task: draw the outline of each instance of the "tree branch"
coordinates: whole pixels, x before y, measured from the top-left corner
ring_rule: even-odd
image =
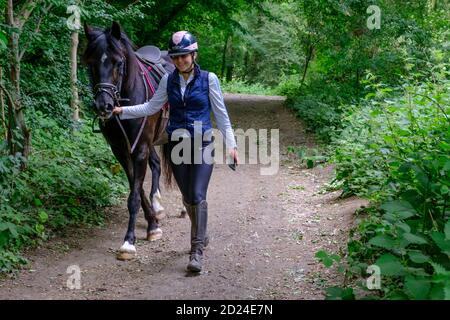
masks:
[[[1,82],[0,84],[0,88],[5,94],[9,101],[11,106],[12,106],[13,110],[15,108],[15,104],[11,94],[5,87]]]
[[[37,2],[34,0],[28,0],[22,7],[19,14],[17,18],[17,24],[16,26],[21,30],[33,11],[37,5]]]
[[[139,0],[135,0],[137,1],[134,1],[126,6],[125,9],[126,9],[138,3],[139,2],[141,1]]]
[[[5,133],[5,140],[7,140],[7,130],[5,114],[5,109],[3,95],[3,90],[0,90],[0,100],[1,116],[1,120],[2,120]],[[2,83],[3,79],[3,70],[1,66],[0,67],[0,83]]]

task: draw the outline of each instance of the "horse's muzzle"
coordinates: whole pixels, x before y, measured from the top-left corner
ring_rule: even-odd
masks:
[[[105,122],[112,118],[113,114],[113,105],[109,103],[103,104],[100,106],[96,103],[97,114],[98,114],[99,119],[100,119]]]
[[[99,119],[103,121],[104,122],[108,121],[113,117],[113,113],[111,111],[108,111],[104,112],[100,112],[99,115]]]

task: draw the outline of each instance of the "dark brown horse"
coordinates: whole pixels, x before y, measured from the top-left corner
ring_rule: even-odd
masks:
[[[82,59],[88,66],[94,96],[96,112],[100,119],[99,124],[101,131],[109,144],[113,153],[125,171],[129,182],[130,192],[128,199],[129,221],[128,228],[124,239],[124,243],[119,250],[118,259],[129,259],[136,253],[135,242],[135,224],[137,215],[141,206],[148,224],[147,233],[147,240],[153,241],[161,238],[162,232],[158,224],[157,214],[162,208],[159,202],[159,180],[161,172],[160,159],[154,147],[153,143],[162,112],[145,118],[126,120],[120,120],[112,113],[113,107],[119,104],[124,105],[132,105],[144,103],[153,94],[151,89],[156,89],[158,85],[157,77],[147,77],[153,83],[149,86],[146,82],[142,66],[135,53],[132,43],[122,31],[119,23],[113,22],[112,27],[104,30],[83,25],[88,43]],[[149,199],[145,195],[143,184],[148,163],[152,172],[152,188]],[[168,159],[163,156],[165,173],[169,178],[171,174]],[[169,65],[169,71],[173,70],[173,65]]]

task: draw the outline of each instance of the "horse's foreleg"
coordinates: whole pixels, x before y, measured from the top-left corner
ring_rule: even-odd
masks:
[[[136,156],[133,157],[133,175],[131,191],[128,200],[129,221],[127,231],[124,239],[124,243],[119,251],[125,253],[132,254],[136,253],[135,243],[136,239],[135,232],[135,227],[137,215],[141,206],[141,196],[143,189],[143,184],[145,176],[148,157],[148,148],[141,147],[139,150],[136,150]]]
[[[152,183],[150,195],[150,199],[153,209],[158,217],[161,218],[163,214],[164,208],[161,204],[161,196],[160,191],[159,184],[161,173],[161,169],[160,158],[156,151],[154,146],[150,147],[149,166],[152,172]]]
[[[123,147],[111,147],[113,153],[122,166],[125,172],[128,179],[130,190],[133,190],[134,180],[134,176],[133,161],[128,153],[124,152],[125,148]],[[120,260],[127,260],[132,258],[136,252],[133,240],[129,239],[128,241],[126,240],[119,250],[117,257]],[[129,200],[131,196],[131,192],[129,198]]]

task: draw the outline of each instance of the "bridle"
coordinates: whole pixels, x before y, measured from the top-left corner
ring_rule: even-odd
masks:
[[[120,94],[122,87],[123,78],[126,73],[126,59],[123,55],[121,62],[121,66],[119,72],[119,82],[115,85],[111,83],[99,83],[95,85],[93,89],[94,93],[94,100],[96,100],[99,94],[104,93],[108,94],[113,100],[115,106],[121,106],[120,102],[127,101],[131,100],[126,98],[121,98]]]
[[[122,90],[122,84],[124,76],[126,73],[126,58],[122,55],[121,66],[119,72],[119,80],[117,84],[114,84],[106,82],[99,83],[95,85],[93,89],[94,93],[94,99],[96,100],[99,94],[105,93],[111,97],[115,106],[121,107],[121,102],[127,102],[131,100],[127,98],[122,98],[120,94]],[[138,134],[132,146],[126,132],[118,116],[119,115],[113,115],[120,128],[126,142],[129,153],[133,154],[144,128],[147,121],[147,117],[144,117]],[[99,119],[103,125],[110,120],[101,119],[97,113],[93,120],[92,129],[94,133],[100,133],[103,131],[94,128],[96,119]],[[144,85],[146,88],[146,84],[144,80]]]
[[[113,100],[115,106],[121,107],[121,102],[126,101],[131,101],[127,98],[121,98],[120,93],[122,89],[122,84],[124,76],[126,73],[126,59],[123,55],[121,62],[121,67],[119,71],[119,82],[115,85],[111,83],[99,83],[94,86],[94,99],[96,99],[99,94],[104,93],[108,94]],[[114,115],[114,119],[115,118],[120,128],[126,142],[129,153],[133,154],[147,122],[147,116],[145,116],[142,122],[137,136],[132,146],[126,132],[120,120],[118,115]],[[144,84],[146,95],[146,101],[150,100],[149,91],[150,90],[153,96],[155,90],[142,64],[138,59],[137,61],[141,71],[142,79]],[[105,120],[100,118],[97,114],[93,120],[92,127],[93,132],[97,133],[101,133],[101,130],[96,130],[94,127],[96,119],[100,119],[103,125],[110,120],[109,119]]]

